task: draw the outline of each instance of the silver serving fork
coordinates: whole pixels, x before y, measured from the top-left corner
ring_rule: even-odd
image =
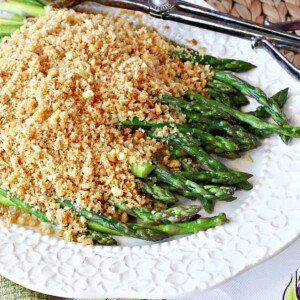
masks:
[[[274,26],[274,24],[266,24],[265,26],[238,18],[210,9],[181,0],[92,0],[103,5],[108,6],[139,11],[149,14],[154,17],[174,21],[227,34],[237,37],[251,40],[253,49],[261,48],[265,50],[282,65],[282,67],[298,80],[300,80],[300,70],[290,63],[284,55],[280,53],[278,49],[286,49],[300,53],[300,36],[282,30],[280,26]],[[84,1],[81,0],[49,0],[50,4],[57,7],[72,7]]]

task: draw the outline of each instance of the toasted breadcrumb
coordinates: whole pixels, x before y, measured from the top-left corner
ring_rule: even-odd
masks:
[[[130,172],[131,163],[139,161],[151,161],[164,148],[164,144],[146,137],[142,130],[134,132],[127,128],[123,129],[118,126],[120,120],[136,117],[143,119],[156,119],[164,122],[183,123],[186,119],[179,113],[170,112],[168,106],[156,102],[151,95],[159,93],[167,93],[178,97],[189,89],[201,92],[210,73],[209,67],[190,63],[181,63],[178,58],[171,58],[169,53],[176,48],[171,45],[153,29],[141,25],[137,26],[126,22],[122,18],[99,14],[90,15],[69,10],[56,10],[48,8],[46,16],[31,20],[30,26],[22,28],[3,41],[0,48],[0,174],[1,186],[31,205],[37,206],[46,213],[47,217],[57,223],[62,236],[69,240],[74,240],[77,233],[84,232],[86,224],[70,210],[60,208],[54,199],[61,198],[76,202],[78,206],[117,217],[126,222],[128,215],[116,213],[116,209],[108,204],[108,200],[111,196],[116,197],[132,206],[149,206],[149,199],[139,192],[134,176]],[[91,243],[86,239],[82,238],[83,243]]]

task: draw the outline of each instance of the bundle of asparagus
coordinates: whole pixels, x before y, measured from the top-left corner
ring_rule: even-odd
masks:
[[[161,123],[134,118],[120,121],[121,126],[137,129],[143,128],[148,136],[166,143],[171,154],[180,163],[177,170],[168,168],[158,161],[150,163],[136,163],[132,165],[132,171],[140,185],[140,190],[151,198],[154,203],[161,203],[162,210],[150,210],[143,208],[132,208],[116,199],[109,200],[118,210],[126,213],[139,222],[124,223],[105,215],[79,208],[71,201],[56,199],[57,203],[63,208],[67,207],[87,220],[87,236],[93,239],[95,243],[103,245],[115,245],[116,241],[110,235],[127,236],[152,241],[160,240],[176,235],[197,232],[229,222],[223,213],[210,218],[201,218],[198,214],[200,207],[196,205],[184,206],[175,206],[178,194],[200,202],[205,211],[211,214],[216,200],[232,201],[236,198],[232,195],[237,189],[250,190],[253,186],[247,181],[252,175],[229,168],[214,155],[231,159],[240,157],[243,152],[259,147],[259,139],[274,133],[279,134],[284,142],[288,143],[290,137],[300,137],[300,128],[289,125],[286,116],[281,110],[287,99],[289,89],[285,89],[270,98],[260,89],[249,84],[227,71],[241,72],[250,70],[256,66],[240,60],[218,58],[208,55],[201,55],[187,49],[181,49],[169,55],[184,61],[210,65],[213,71],[213,77],[207,84],[207,96],[189,91],[179,99],[165,94],[155,96],[158,101],[180,110],[188,120],[186,124]],[[24,17],[44,15],[44,4],[33,0],[8,0],[0,3],[0,11],[6,11],[13,14],[12,19],[0,19],[0,37],[7,36],[24,24]],[[55,226],[56,224],[49,220],[44,212],[27,204],[7,191],[0,189],[0,204],[17,208]],[[239,109],[249,103],[247,97],[253,97],[260,105],[256,111],[245,113]],[[171,134],[161,138],[156,129],[165,127],[174,129]],[[270,116],[277,124],[265,121]]]

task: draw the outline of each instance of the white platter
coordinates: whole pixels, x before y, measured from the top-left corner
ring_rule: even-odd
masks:
[[[215,286],[279,252],[300,235],[300,143],[296,139],[288,146],[284,145],[278,137],[273,137],[264,141],[260,149],[250,152],[253,162],[245,158],[229,163],[241,170],[250,172],[255,175],[252,181],[254,188],[251,192],[239,192],[239,200],[232,203],[219,203],[216,212],[225,211],[230,216],[231,222],[227,225],[189,236],[157,244],[146,244],[142,242],[124,242],[127,246],[110,247],[92,246],[84,246],[37,233],[15,225],[9,228],[0,228],[0,274],[30,289],[53,295],[67,297],[88,297],[171,298],[202,291]],[[187,40],[196,39],[201,46],[205,46],[209,54],[247,60],[257,65],[257,69],[242,76],[250,82],[261,87],[270,95],[285,87],[290,87],[290,97],[286,107],[286,112],[293,124],[300,124],[300,85],[290,77],[263,51],[256,53],[252,51],[249,42],[215,33],[175,23],[161,21],[145,16],[143,22],[158,28],[161,33],[171,39],[191,46]],[[193,3],[204,5],[202,0]],[[163,29],[169,24],[170,30]]]

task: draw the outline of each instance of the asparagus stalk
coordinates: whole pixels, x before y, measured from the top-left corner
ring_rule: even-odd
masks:
[[[211,88],[216,89],[221,92],[227,94],[234,94],[238,92],[233,86],[229,85],[228,84],[213,78],[207,82],[207,86]]]
[[[63,207],[69,207],[80,216],[85,217],[89,222],[92,221],[93,223],[91,228],[89,224],[88,227],[89,228],[96,230],[101,228],[104,232],[112,234],[112,232],[118,235],[128,236],[145,240],[154,241],[162,240],[167,237],[167,236],[160,232],[155,230],[151,230],[146,228],[142,228],[138,229],[138,230],[119,221],[103,214],[98,214],[94,212],[85,209],[81,209],[77,208],[75,204],[69,201],[63,200],[58,199],[57,202]],[[97,226],[100,225],[100,227]]]
[[[228,84],[215,79],[211,79],[213,80],[208,81],[207,86],[215,90],[217,90],[221,93],[230,96],[231,100],[233,101],[235,105],[239,107],[249,104],[249,101],[246,96],[242,94],[239,90],[235,89],[233,86],[229,85]]]
[[[280,91],[270,98],[277,103],[280,108],[282,108],[286,102],[288,97],[288,93],[289,89],[287,88]],[[263,119],[261,118],[266,118],[270,116],[266,110],[264,106],[259,106],[254,112],[250,112],[250,114],[251,114],[258,118]]]
[[[142,185],[141,190],[149,194],[153,197],[154,200],[158,200],[165,203],[170,204],[177,202],[177,200],[175,196],[169,191],[165,189],[164,189],[159,186],[155,184],[150,181],[146,181],[142,183]]]
[[[166,233],[170,236],[173,236],[181,234],[196,233],[202,230],[204,230],[228,223],[229,222],[225,214],[223,213],[222,213],[218,215],[210,218],[200,218],[196,220],[173,224],[164,224],[155,226],[153,225],[148,225],[149,228],[161,231]],[[132,225],[138,227],[142,225],[136,224],[132,224]],[[142,226],[146,226],[143,223]]]
[[[232,101],[232,98],[227,95],[226,94],[212,88],[207,87],[206,90],[206,91],[210,97],[210,98],[220,102],[233,108],[237,108],[236,104]]]
[[[161,201],[167,203],[175,203],[177,200],[175,196],[170,192],[166,190],[164,190],[160,187],[149,181],[144,181],[141,186],[141,190],[149,194],[153,197],[153,199]],[[154,167],[151,163],[133,163],[131,167],[133,175],[138,178],[145,178],[153,171]]]
[[[237,198],[232,196],[237,188],[233,187],[218,186],[212,185],[205,185],[205,189],[209,190],[212,193],[220,200],[227,201],[232,201],[236,199]]]
[[[45,222],[49,223],[53,225],[58,225],[53,221],[48,219],[45,212],[39,210],[27,204],[21,199],[15,196],[9,196],[8,192],[3,189],[0,188],[0,204],[6,206],[11,207],[9,206],[14,206],[27,213],[35,216],[42,221]],[[104,233],[98,232],[93,232],[89,230],[83,234],[93,239],[97,244],[106,245],[116,245],[117,243],[113,238],[108,235]],[[87,226],[88,228],[93,229],[91,225],[90,222],[87,222]],[[99,228],[95,228],[96,231]]]
[[[185,101],[181,99],[179,99],[166,95],[159,95],[157,99],[158,101],[179,107],[180,108],[190,111],[194,111],[200,113],[202,116],[219,118],[225,120],[230,120],[232,119],[230,115],[226,112],[222,112],[218,109],[217,105],[220,103],[212,100],[210,101],[215,102],[216,106],[210,107],[206,105],[200,105],[202,104],[196,101]]]
[[[258,144],[257,138],[251,133],[241,126],[232,124],[225,120],[212,118],[207,118],[202,116],[202,115],[192,111],[182,110],[182,113],[185,114],[188,119],[197,122],[197,126],[201,129],[209,132],[213,130],[221,131],[237,139],[242,143],[249,143],[253,145],[253,146],[257,146]]]
[[[215,154],[219,156],[220,157],[232,160],[237,159],[242,157],[240,152],[224,152],[224,150],[223,150],[209,145],[205,147],[205,149],[206,151],[211,154]]]
[[[201,165],[197,166],[192,165],[192,163],[191,162],[181,158],[179,158],[180,162],[182,166],[182,168],[185,172],[192,173],[196,173],[198,172],[198,168],[199,168],[203,167]]]
[[[171,154],[178,158],[183,158],[187,156],[189,155],[184,151],[180,149],[174,148],[176,147],[170,147],[170,150]]]
[[[181,124],[183,125],[177,124],[178,125],[167,123],[161,123],[151,122],[143,120],[138,120],[136,117],[132,120],[126,120],[122,122],[122,124],[131,125],[137,125],[143,127],[151,127],[155,128],[164,127],[176,127],[180,132],[190,134],[188,133],[192,133],[195,137],[199,138],[199,141],[205,144],[210,144],[220,149],[224,152],[226,151],[231,152],[241,150],[245,148],[241,148],[233,139],[227,138],[221,137],[223,136],[212,135],[200,129],[187,124]],[[133,173],[137,177],[142,177],[136,171],[132,169]],[[250,146],[247,142],[247,149],[252,147],[252,143]],[[242,141],[246,144],[246,139]]]
[[[213,211],[214,205],[214,201],[210,199],[206,199],[201,197],[196,193],[190,191],[184,190],[178,190],[170,185],[167,184],[163,187],[178,194],[188,198],[192,200],[196,200],[199,201],[202,206],[207,213],[212,213]]]
[[[231,98],[233,102],[237,107],[241,107],[249,104],[251,102],[241,93],[236,93],[238,94],[234,94],[230,95]]]
[[[235,200],[236,198],[232,196],[235,192],[236,188],[232,186],[226,186],[206,185],[202,185],[203,188],[208,191],[214,195],[215,195],[216,199],[223,201],[227,201],[227,202]],[[195,192],[189,191],[183,193],[182,191],[177,189],[173,186],[172,185],[164,184],[163,187],[165,189],[186,197],[197,198],[199,198],[199,194]],[[183,177],[182,172],[177,173]],[[188,174],[188,172],[187,172],[183,174]]]
[[[193,217],[199,212],[200,208],[201,207],[193,205],[187,206],[178,206],[172,207],[168,209],[160,211],[150,211],[147,209],[142,207],[134,208],[130,208],[124,203],[116,201],[111,201],[111,204],[115,205],[118,209],[146,223],[164,223],[162,224],[176,223],[189,220]]]
[[[180,173],[172,173],[163,166],[158,163],[154,172],[157,177],[170,185],[178,189],[189,191],[191,193],[185,193],[185,195],[196,197],[205,201],[211,201],[217,199],[227,201],[231,201],[235,199],[232,195],[234,193],[235,189],[231,187],[221,187],[210,185],[201,185],[194,182],[181,175]],[[177,184],[173,184],[175,180],[180,182],[182,187],[180,189]],[[178,193],[180,194],[180,190]]]
[[[200,185],[176,173],[171,173],[167,168],[160,164],[156,164],[154,172],[156,176],[164,182],[165,182],[179,189],[186,190],[190,191],[202,198],[210,200],[216,199],[215,195],[211,193],[205,189]]]
[[[172,143],[178,148],[183,150],[193,157],[199,162],[208,166],[211,170],[216,171],[227,171],[235,173],[239,173],[240,172],[227,168],[223,163],[209,155],[207,152],[197,145],[197,141],[192,137],[180,134],[170,135],[169,138]],[[252,189],[252,185],[246,181],[237,184],[237,187],[242,188],[240,189],[248,190]]]
[[[196,199],[200,201],[199,195],[196,193],[192,192],[188,190],[184,190],[178,189],[175,187],[169,184],[165,183],[159,183],[159,186],[164,189],[179,195],[181,195],[188,198],[192,200],[196,200]]]
[[[24,0],[20,1],[16,0],[7,0],[0,2],[0,11],[5,11],[24,17],[37,17],[45,15],[45,12],[44,5],[37,1],[31,0]]]
[[[235,173],[224,171],[209,171],[202,170],[202,171],[195,172],[195,171],[191,172],[185,171],[180,172],[181,175],[185,177],[189,178],[194,181],[201,182],[219,184],[230,185],[234,185],[243,181],[247,180],[253,176],[251,175],[246,173],[238,172],[240,173]]]
[[[251,85],[245,81],[235,76],[235,75],[216,70],[214,74],[214,78],[231,85],[240,91],[245,95],[251,97],[255,99],[264,106],[266,110],[278,125],[288,125],[287,117],[280,109],[277,103],[272,99],[267,97],[263,91],[257,87]],[[282,136],[282,140],[287,144],[290,138]]]
[[[38,210],[36,210],[32,207],[19,198],[15,196],[9,196],[8,192],[5,190],[0,188],[0,204],[7,206],[14,206],[18,208],[26,213],[33,215],[39,219],[44,222],[50,223],[54,225],[57,225],[52,221],[50,221],[47,217],[45,212]]]
[[[23,24],[23,21],[7,19],[4,18],[0,18],[0,38],[2,37],[9,36],[15,31],[20,28]]]
[[[199,201],[206,212],[210,214],[211,213],[213,212],[214,208],[214,201],[209,199],[198,198]]]
[[[232,124],[225,120],[213,118],[209,118],[205,117],[198,113],[193,111],[181,110],[186,116],[191,121],[195,122],[197,127],[204,131],[211,132],[215,130],[222,131],[230,136],[234,137],[236,141],[243,145],[247,145],[251,146],[251,149],[256,148],[259,144],[258,140],[256,136],[266,137],[274,132],[267,130],[256,129],[249,126],[247,129],[239,125]],[[265,113],[264,107],[261,107],[264,112]],[[256,113],[247,113],[253,115]]]
[[[88,230],[83,234],[87,237],[93,240],[93,243],[96,245],[103,245],[110,246],[117,245],[117,241],[107,234],[94,231],[90,230]]]
[[[89,224],[89,228],[95,230],[99,230],[103,229],[110,233],[115,232],[119,235],[125,235],[149,240],[154,241],[160,240],[169,236],[176,235],[174,231],[170,229],[168,232],[168,227],[163,227],[163,225],[150,225],[134,223],[129,224],[125,224],[118,222],[121,224],[113,224],[115,220],[109,217],[105,216],[108,221],[112,221],[112,223],[105,221],[99,221],[99,214],[92,213],[88,212],[84,212],[83,215],[85,215],[88,220]],[[179,235],[180,232],[185,233],[192,233],[196,232],[227,223],[228,221],[225,214],[220,214],[218,218],[214,217],[215,219],[211,218],[203,219],[203,222],[199,221],[197,222],[193,221],[176,223],[177,227],[182,229],[177,231]],[[75,211],[79,211],[68,201],[64,201],[63,205],[70,207]],[[169,223],[164,225],[170,225]],[[100,217],[101,220],[101,214]]]
[[[195,93],[189,90],[186,95],[189,99],[195,99],[201,103],[210,106],[214,108],[218,108],[219,110],[229,114],[233,117],[242,122],[250,125],[254,128],[262,130],[267,130],[273,133],[286,135],[290,137],[300,137],[300,127],[295,127],[288,125],[283,125],[279,126],[275,124],[266,122],[247,113],[244,113],[240,111],[227,106],[221,103],[217,103],[213,100],[207,99],[201,95]],[[194,103],[196,106],[195,102]]]
[[[182,124],[184,125],[179,125],[176,127],[180,130],[179,131],[186,134],[191,133],[196,137],[202,142],[207,143],[224,150],[230,152],[239,150],[239,146],[234,140],[215,135],[215,136],[205,132],[198,128],[196,128],[186,124]]]
[[[213,56],[209,55],[202,55],[194,53],[191,54],[185,51],[174,51],[171,53],[171,57],[178,57],[182,62],[190,61],[193,63],[198,63],[212,66],[214,69],[219,70],[228,70],[238,72],[242,72],[250,70],[256,67],[252,64],[244,61],[224,58],[217,58]]]

